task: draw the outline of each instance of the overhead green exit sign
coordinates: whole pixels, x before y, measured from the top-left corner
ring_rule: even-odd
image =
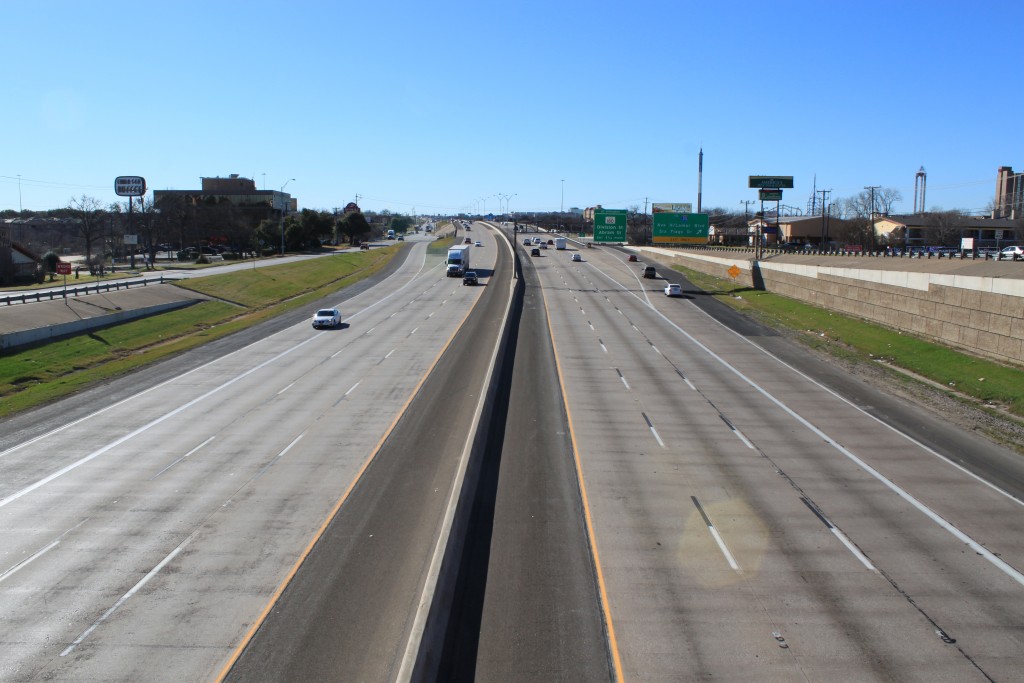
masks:
[[[749,176],[748,188],[773,189],[781,189],[786,188],[790,189],[794,187],[792,176]]]

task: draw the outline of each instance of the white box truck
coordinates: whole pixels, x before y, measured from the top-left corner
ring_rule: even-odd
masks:
[[[470,269],[469,261],[472,245],[461,245],[449,248],[447,258],[446,277],[462,277],[466,271]]]
[[[554,239],[556,250],[562,250],[566,249],[566,237],[557,237]]]

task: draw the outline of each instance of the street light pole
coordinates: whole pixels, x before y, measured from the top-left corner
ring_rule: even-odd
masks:
[[[280,254],[283,258],[285,250],[285,220],[288,210],[288,204],[287,200],[283,200],[284,204],[282,208],[281,229],[281,239]],[[290,182],[296,180],[292,177],[281,186],[280,191],[283,195],[285,188]]]
[[[560,209],[560,213],[564,212],[564,184],[565,180],[563,178],[561,181],[561,196]]]

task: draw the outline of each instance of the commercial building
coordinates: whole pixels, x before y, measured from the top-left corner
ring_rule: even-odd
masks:
[[[288,193],[274,190],[257,190],[255,183],[252,179],[241,177],[237,174],[231,174],[228,178],[214,177],[201,177],[201,190],[153,190],[153,203],[158,206],[166,199],[181,198],[194,204],[228,202],[241,208],[250,209],[265,209],[268,218],[273,215],[279,216],[297,211],[297,200]]]
[[[11,240],[11,222],[3,220],[0,224],[0,285],[7,286],[29,280],[34,277],[38,268],[40,257],[32,253],[26,248]]]
[[[1001,218],[1024,218],[1024,173],[1014,173],[1012,167],[1004,166],[998,169],[994,206],[995,213],[994,217]]]
[[[877,216],[875,220],[876,235],[881,236],[894,233],[889,241],[895,244],[903,243],[906,247],[929,246],[959,246],[961,238],[973,238],[975,248],[999,248],[1017,243],[1021,237],[1021,226],[1015,221],[1008,218],[991,218],[971,216],[961,216],[949,213],[925,213],[917,215]]]

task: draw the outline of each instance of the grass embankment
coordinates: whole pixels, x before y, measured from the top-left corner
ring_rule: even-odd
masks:
[[[311,303],[377,272],[398,252],[394,247],[339,255],[189,280],[178,285],[221,299],[203,302],[185,308],[33,347],[0,355],[0,417],[60,398],[94,384],[129,372],[142,366],[195,347]]]
[[[795,332],[798,339],[810,346],[847,359],[882,363],[912,373],[942,386],[953,395],[961,394],[987,404],[992,404],[1018,417],[1024,417],[1024,370],[968,355],[944,346],[926,341],[915,336],[820,308],[768,292],[754,290],[731,281],[719,279],[684,267],[676,266],[695,285],[731,307],[747,314],[774,328],[784,327]]]
[[[438,239],[428,245],[428,254],[446,254],[449,247],[453,245],[455,241],[455,237],[448,237],[446,238]]]

